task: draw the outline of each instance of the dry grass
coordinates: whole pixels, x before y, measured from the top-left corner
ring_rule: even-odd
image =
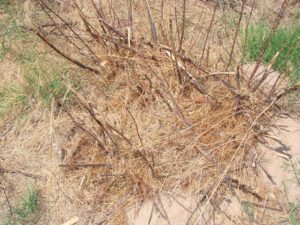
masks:
[[[47,181],[42,181],[46,202],[55,200],[54,204],[44,208],[49,216],[40,224],[58,224],[72,217],[66,211],[76,213],[81,219],[81,224],[126,224],[126,210],[135,205],[168,193],[179,192],[190,193],[195,196],[204,196],[198,201],[203,213],[211,207],[220,206],[228,196],[236,196],[241,202],[246,200],[265,207],[281,208],[276,217],[271,209],[266,212],[258,207],[255,218],[261,218],[259,222],[276,223],[287,214],[283,209],[288,204],[275,201],[281,198],[279,193],[267,187],[259,174],[264,174],[259,165],[263,152],[260,144],[265,142],[265,135],[271,128],[273,119],[279,112],[277,101],[296,87],[289,88],[278,94],[277,84],[267,93],[262,87],[263,80],[248,79],[244,71],[240,70],[238,43],[234,36],[244,21],[237,28],[225,30],[221,23],[221,11],[213,5],[185,3],[186,11],[182,11],[184,2],[176,1],[177,7],[173,7],[173,1],[157,1],[151,5],[149,13],[145,1],[117,1],[103,5],[103,15],[90,1],[78,4],[74,1],[63,7],[64,20],[60,19],[57,7],[52,12],[50,4],[39,2],[49,19],[31,29],[49,46],[61,56],[86,71],[87,86],[78,91],[66,84],[68,91],[74,94],[77,104],[73,106],[65,105],[59,99],[52,101],[51,111],[39,115],[36,123],[25,124],[19,133],[32,132],[31,139],[19,143],[22,147],[37,150],[44,169],[36,174],[47,174]],[[196,224],[201,218],[201,213],[193,213],[186,224]],[[10,159],[5,155],[7,161],[25,161],[24,166],[33,158],[26,153],[27,159]],[[247,4],[239,15],[251,13]],[[237,224],[246,223],[245,218],[238,218]],[[199,11],[203,12],[199,19],[195,16]],[[45,24],[53,23],[51,30]],[[274,197],[270,197],[270,192],[274,192]],[[19,147],[11,147],[9,151]]]

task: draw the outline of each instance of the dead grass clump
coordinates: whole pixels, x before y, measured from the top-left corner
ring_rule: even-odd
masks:
[[[232,189],[238,190],[257,203],[265,199],[266,191],[258,190],[259,184],[252,182],[260,171],[259,162],[262,151],[258,144],[265,141],[264,135],[272,125],[272,119],[278,112],[276,101],[297,87],[292,87],[278,93],[277,89],[278,81],[267,92],[261,87],[273,64],[265,70],[263,75],[259,80],[255,79],[255,73],[260,64],[261,58],[249,78],[240,68],[237,47],[237,34],[242,23],[237,24],[236,32],[232,32],[225,47],[223,42],[218,44],[214,29],[220,30],[217,6],[208,8],[199,3],[192,4],[187,1],[165,1],[157,1],[151,5],[148,1],[117,1],[106,3],[99,1],[79,2],[75,0],[69,3],[75,10],[66,11],[64,16],[59,14],[43,1],[39,4],[48,17],[49,27],[41,24],[32,29],[44,42],[65,59],[90,72],[90,84],[79,92],[69,88],[79,103],[77,107],[64,106],[58,99],[57,106],[69,116],[73,122],[76,135],[63,145],[64,153],[60,167],[65,171],[69,185],[77,189],[79,201],[89,205],[89,214],[100,213],[99,221],[111,222],[121,217],[123,212],[137,202],[142,203],[165,193],[177,190],[203,196],[197,205],[204,212],[209,205],[220,204]],[[209,12],[197,22],[193,17],[193,7]],[[276,29],[286,7],[285,1],[272,29]],[[185,51],[193,40],[202,51],[196,55],[194,47],[189,51]],[[192,213],[187,224],[193,224],[202,218]],[[242,22],[244,6],[243,4],[238,15]],[[190,30],[197,32],[195,36],[189,34]],[[219,49],[219,55],[215,52],[208,49]],[[91,218],[86,218],[85,223],[89,222]]]

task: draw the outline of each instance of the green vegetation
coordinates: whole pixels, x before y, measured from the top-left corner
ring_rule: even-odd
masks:
[[[291,160],[288,162],[284,163],[283,169],[292,175],[292,177],[291,181],[296,183],[295,184],[299,187],[300,187],[300,172],[299,163],[300,161],[295,160]],[[289,224],[294,225],[299,225],[300,223],[300,207],[298,202],[296,201],[290,201],[289,203],[288,212],[288,216],[287,220]],[[286,194],[288,193],[289,189],[289,185],[285,182],[284,183],[284,190]]]
[[[12,83],[9,78],[7,82],[5,79],[0,87],[0,117],[16,109],[23,110],[31,107],[38,103],[48,107],[51,103],[54,96],[67,102],[71,97],[67,89],[65,84],[69,85],[76,89],[78,86],[79,82],[73,78],[71,70],[66,70],[63,64],[52,59],[47,58],[46,54],[40,50],[38,46],[39,40],[33,35],[26,32],[17,22],[22,16],[16,13],[16,7],[11,5],[10,1],[5,1],[1,0],[0,9],[4,16],[0,18],[0,63],[5,63],[6,59],[14,62],[16,66],[20,67],[21,74]]]
[[[238,23],[238,19],[239,19],[238,15],[234,14],[227,15],[229,14],[225,13],[220,17],[220,18],[222,22],[223,22],[226,27],[234,31],[234,29],[235,31]]]
[[[291,203],[289,205],[289,209],[288,211],[289,215],[288,220],[289,224],[294,225],[299,225],[300,223],[300,208],[298,203]]]
[[[255,216],[253,207],[251,203],[249,202],[242,202],[242,205],[244,213],[248,216],[251,221],[255,221]]]
[[[277,52],[281,52],[276,62],[274,63],[273,68],[290,76],[292,83],[296,82],[300,80],[300,25],[287,29],[279,28],[276,30],[268,48],[267,48],[263,58],[264,63],[269,63]],[[262,47],[265,47],[262,43],[266,44],[266,41],[270,35],[272,29],[264,23],[262,22],[255,25],[250,25],[246,42],[245,51],[245,58],[250,61],[256,60],[259,56]]]
[[[289,173],[292,175],[292,181],[294,181],[300,188],[300,161],[294,160],[291,159],[290,161],[285,163],[284,165],[284,169]]]
[[[22,225],[29,224],[38,210],[38,202],[39,204],[38,197],[38,192],[34,189],[29,189],[24,197],[21,202],[20,207],[14,208],[12,210],[12,215],[10,215],[5,223],[7,225]]]
[[[6,113],[20,106],[27,107],[31,106],[38,102],[42,104],[47,107],[50,106],[52,100],[55,96],[58,99],[64,99],[64,101],[68,101],[71,97],[64,83],[65,82],[72,85],[74,88],[78,87],[78,82],[71,79],[67,71],[57,71],[53,68],[50,72],[44,70],[40,68],[32,68],[25,74],[22,81],[15,84],[9,84],[5,85],[0,91],[0,116],[2,116]]]

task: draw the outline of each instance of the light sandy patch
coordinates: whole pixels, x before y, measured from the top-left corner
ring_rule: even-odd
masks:
[[[242,208],[239,202],[236,198],[231,196],[228,200],[224,202],[219,206],[221,210],[217,213],[210,205],[203,213],[203,206],[198,206],[199,199],[200,199],[204,196],[188,195],[182,191],[180,195],[172,196],[168,194],[158,200],[157,198],[150,201],[142,205],[137,205],[135,206],[127,212],[128,224],[131,225],[171,225],[194,224],[196,219],[200,218],[200,223],[207,224],[231,224],[231,221],[239,221],[239,218],[242,214]]]
[[[255,84],[259,82],[263,77],[264,76],[266,76],[265,80],[263,81],[261,86],[260,86],[266,93],[270,91],[275,84],[277,86],[276,91],[279,92],[283,90],[286,87],[287,83],[283,78],[282,80],[283,77],[279,72],[272,69],[268,70],[268,67],[264,65],[260,65],[252,79],[253,83]],[[247,64],[242,66],[241,68],[243,76],[245,77],[248,81],[251,76],[257,64],[253,63],[251,64]]]
[[[285,187],[287,189],[287,195],[290,201],[296,200],[296,199],[300,200],[300,187],[295,177],[295,172],[291,171],[293,170],[291,163],[295,164],[296,170],[300,170],[297,167],[296,162],[300,160],[300,121],[298,121],[287,117],[285,118],[281,118],[277,121],[277,125],[283,129],[275,129],[272,136],[276,139],[282,140],[282,144],[275,140],[269,143],[269,147],[272,149],[267,150],[264,158],[266,162],[266,168],[272,177],[277,186],[283,191]]]

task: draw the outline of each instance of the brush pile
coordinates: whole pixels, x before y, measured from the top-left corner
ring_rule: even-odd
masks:
[[[224,29],[221,25],[218,4],[212,7],[200,1],[107,1],[65,1],[62,8],[40,0],[39,5],[47,18],[31,29],[49,46],[63,58],[88,72],[84,78],[88,84],[79,91],[69,88],[78,104],[72,107],[57,100],[57,107],[65,112],[71,119],[74,125],[71,136],[64,146],[65,152],[61,166],[65,170],[68,181],[78,188],[82,193],[80,198],[82,202],[89,202],[93,209],[91,215],[99,212],[102,217],[98,220],[114,223],[123,212],[137,202],[142,203],[159,195],[177,190],[197,196],[202,195],[198,206],[219,205],[226,195],[234,189],[257,202],[263,201],[265,193],[256,191],[259,184],[255,182],[257,174],[261,173],[259,164],[262,153],[259,143],[265,143],[265,135],[272,126],[272,120],[280,110],[277,101],[296,87],[277,90],[284,76],[279,76],[270,89],[264,89],[263,84],[271,69],[272,65],[265,69],[259,80],[254,77],[262,59],[258,59],[253,71],[246,75],[241,66],[240,47],[243,41],[238,38],[238,32],[249,23],[253,11],[244,2],[239,8],[237,27],[231,30]],[[287,5],[284,2],[272,29],[276,29]],[[189,224],[193,224],[197,218],[192,215]]]

